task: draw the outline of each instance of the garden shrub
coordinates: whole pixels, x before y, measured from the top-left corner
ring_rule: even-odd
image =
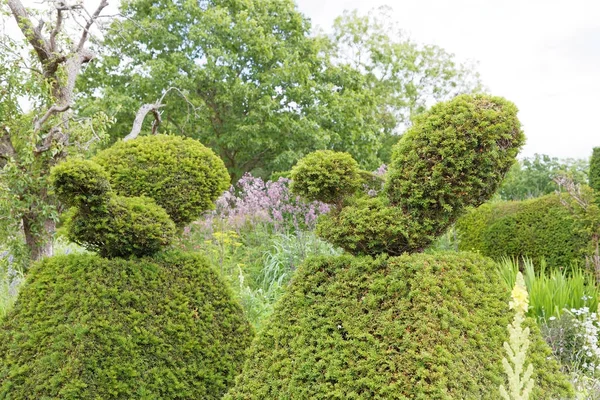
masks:
[[[65,225],[68,239],[106,257],[122,257],[151,255],[170,243],[175,232],[175,226],[164,209],[156,204],[153,199],[145,197],[126,197],[118,196],[112,191],[105,171],[97,164],[91,161],[69,160],[58,165],[52,170],[51,181],[59,198],[64,204],[73,206],[66,219]]]
[[[503,343],[509,339],[506,327],[514,317],[509,308],[510,293],[500,281],[492,261],[473,253],[450,253],[433,255],[418,254],[395,257],[380,256],[376,258],[346,256],[313,258],[300,267],[287,292],[276,305],[273,314],[252,345],[242,373],[225,399],[451,399],[499,399],[499,384],[505,383],[501,361],[504,355]],[[532,332],[528,360],[534,367],[535,388],[533,399],[566,398],[571,394],[571,388],[543,340],[533,320],[528,320]]]
[[[346,211],[340,210],[322,218],[323,222],[319,229],[320,235],[334,244],[354,254],[366,254],[375,255],[383,252],[392,255],[399,255],[406,251],[420,251],[448,228],[464,211],[466,207],[480,205],[495,192],[504,176],[510,168],[524,140],[515,105],[501,98],[484,95],[461,95],[448,102],[438,104],[414,120],[414,124],[395,146],[384,190],[379,195],[379,200],[368,201],[347,197]],[[309,163],[314,164],[315,171],[323,171],[319,163],[308,156],[297,164],[310,171]],[[360,221],[369,223],[368,231],[357,229],[355,224]],[[319,176],[311,176],[309,182],[319,182]],[[328,177],[332,171],[320,172]],[[341,191],[340,196],[351,191]],[[320,198],[325,202],[331,199]]]
[[[592,155],[590,162],[589,173],[589,186],[596,191],[600,193],[600,147],[594,147]]]
[[[214,201],[229,187],[229,176],[222,160],[210,149],[193,139],[176,136],[156,135],[139,137],[125,142],[121,141],[100,153],[93,159],[107,171],[113,188],[120,196],[146,196],[155,200],[157,204],[163,207],[178,227],[184,226],[198,218],[204,211],[214,208]]]
[[[107,259],[91,254],[60,256],[44,259],[32,268],[15,307],[0,324],[0,399],[221,399],[240,369],[253,333],[238,303],[233,300],[230,289],[201,255],[170,252],[143,259]]]
[[[312,153],[300,160],[293,168],[291,172],[292,183],[290,188],[292,192],[301,196],[310,201],[319,201],[330,204],[335,204],[341,206],[343,199],[354,193],[361,187],[361,177],[358,164],[349,153],[336,152],[328,150],[320,150]]]
[[[483,205],[471,211],[459,219],[456,224],[459,240],[459,249],[475,251],[498,260],[504,256],[515,257],[529,257],[535,260],[537,265],[543,257],[550,267],[569,267],[574,261],[583,259],[592,240],[591,232],[587,233],[577,227],[579,223],[557,194],[553,194],[538,198],[522,201],[501,202]]]
[[[374,197],[367,193],[349,193],[338,208],[320,218],[317,228],[319,235],[355,255],[313,258],[301,265],[286,292],[275,306],[273,313],[252,345],[242,373],[225,399],[497,399],[504,374],[501,361],[504,355],[503,344],[508,338],[507,326],[513,315],[508,306],[509,293],[500,281],[492,261],[472,253],[406,254],[419,252],[447,228],[467,207],[481,204],[491,196],[510,167],[524,140],[514,105],[501,98],[479,95],[462,95],[446,103],[438,104],[418,119],[395,147],[384,190]],[[532,331],[532,343],[528,357],[535,370],[534,398],[541,399],[572,395],[572,389],[558,368],[533,321],[528,321]],[[309,181],[318,182],[319,176],[311,176]]]

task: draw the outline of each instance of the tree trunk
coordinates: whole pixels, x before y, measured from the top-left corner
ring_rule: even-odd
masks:
[[[56,225],[54,220],[46,219],[43,224],[42,233],[36,233],[36,230],[34,226],[35,222],[35,218],[27,217],[23,217],[23,227],[26,243],[31,252],[31,260],[35,262],[45,257],[53,255],[53,243],[52,238]]]

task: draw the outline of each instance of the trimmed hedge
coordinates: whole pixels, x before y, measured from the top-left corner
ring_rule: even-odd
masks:
[[[477,251],[484,255],[497,259],[504,256],[515,257],[525,256],[538,260],[543,257],[551,267],[569,267],[573,261],[582,259],[589,249],[591,235],[585,235],[568,208],[562,204],[558,195],[554,194],[530,200],[503,202],[483,205],[457,220],[456,227],[459,238],[459,250]]]
[[[0,399],[220,399],[242,367],[245,352],[254,334],[240,307],[223,281],[202,256],[172,252],[138,260],[104,259],[95,255],[74,255],[46,258],[32,268],[15,307],[0,324]]]
[[[135,196],[146,196],[155,200],[157,204],[163,207],[178,227],[182,227],[198,218],[204,211],[214,208],[214,202],[229,186],[230,178],[222,160],[210,149],[193,139],[178,136],[156,135],[139,137],[126,142],[121,141],[96,155],[93,160],[104,167],[108,174],[113,188],[119,195],[130,197]]]
[[[600,193],[600,147],[594,147],[592,155],[590,162],[589,173],[589,186],[596,191]]]
[[[507,326],[514,317],[508,306],[510,294],[499,280],[492,261],[471,253],[433,255],[419,254],[390,258],[384,255],[377,258],[347,256],[311,259],[300,267],[287,292],[276,305],[273,314],[253,343],[242,373],[225,399],[466,399],[500,399],[498,388],[505,379],[501,361],[504,356],[503,342],[508,340]],[[535,399],[563,398],[572,395],[572,389],[539,333],[534,321],[528,320],[533,336],[527,359],[534,365]]]
[[[441,234],[464,212],[466,207],[480,205],[492,196],[512,164],[524,140],[515,105],[502,98],[485,95],[460,95],[450,101],[436,104],[428,111],[415,119],[414,124],[395,146],[385,188],[376,200],[362,200],[344,185],[336,195],[319,196],[320,200],[338,204],[338,209],[321,219],[318,230],[319,236],[355,255],[375,255],[380,254],[399,255],[405,252],[421,251]],[[292,176],[293,185],[304,189],[297,192],[307,196],[324,190],[330,192],[327,185],[319,182],[335,183],[342,180],[335,174],[336,168],[324,168],[323,157],[334,157],[327,152],[318,157],[311,155],[299,161]],[[346,195],[343,209],[340,195]],[[347,181],[354,182],[354,178],[350,176]],[[300,174],[307,170],[310,174]]]

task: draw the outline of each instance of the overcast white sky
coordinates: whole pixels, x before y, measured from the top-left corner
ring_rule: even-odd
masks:
[[[327,31],[335,18],[346,9],[357,9],[366,13],[372,8],[387,5],[393,7],[393,16],[415,41],[436,44],[455,54],[461,59],[478,60],[482,81],[492,94],[504,96],[517,104],[528,141],[521,155],[528,156],[538,152],[562,158],[591,156],[591,147],[600,146],[600,100],[600,0],[372,0],[368,1],[348,0],[296,0],[301,11],[311,18],[314,24]]]

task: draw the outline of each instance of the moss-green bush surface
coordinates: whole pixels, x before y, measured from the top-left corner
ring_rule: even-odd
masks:
[[[154,199],[158,205],[164,208],[177,226],[184,226],[199,217],[204,211],[214,208],[214,202],[229,186],[229,176],[223,162],[213,151],[194,139],[164,135],[142,136],[126,142],[119,142],[95,156],[94,161],[101,165],[108,173],[113,189],[120,195],[129,197],[134,196],[146,196]]]
[[[468,95],[464,94],[446,102],[440,102],[414,120],[414,124],[402,137],[394,147],[392,158],[384,189],[378,195],[378,200],[349,199],[340,207],[320,220],[318,232],[321,237],[355,255],[376,255],[381,254],[400,255],[406,252],[421,251],[440,235],[464,213],[467,207],[480,205],[491,197],[510,168],[525,140],[514,104],[502,98],[485,95]],[[309,181],[317,191],[318,185],[313,184],[336,175],[321,168],[321,159],[309,156],[298,162],[298,167],[311,172]]]
[[[171,252],[158,254],[151,258],[125,260],[121,259],[104,259],[95,255],[68,255],[44,259],[32,268],[15,307],[0,325],[0,398],[17,400],[34,399],[220,399],[232,382],[242,365],[244,353],[252,338],[252,329],[225,284],[201,256]]]
[[[513,316],[508,307],[510,294],[499,280],[492,261],[471,253],[429,255],[421,254],[377,258],[344,256],[312,259],[301,266],[288,291],[280,300],[265,327],[253,343],[242,373],[225,399],[387,399],[499,399],[499,386],[505,379],[501,363],[504,353],[503,344],[508,338],[507,327]],[[568,398],[573,392],[564,375],[559,374],[557,362],[549,358],[550,350],[543,341],[534,323],[530,321],[532,332],[528,361],[534,364],[535,399]]]
[[[561,203],[559,195],[554,194],[523,201],[514,201],[485,204],[461,217],[456,224],[459,240],[459,249],[469,251],[477,251],[496,260],[504,256],[515,257],[527,256],[537,261],[544,258],[550,267],[569,267],[573,261],[582,259],[589,249],[592,237],[583,230],[578,228],[579,223],[567,207]]]

